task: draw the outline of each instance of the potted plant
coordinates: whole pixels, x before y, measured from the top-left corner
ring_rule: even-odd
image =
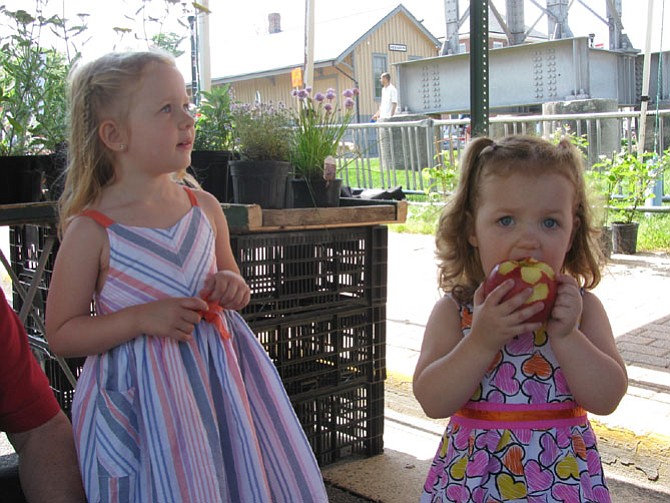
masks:
[[[336,178],[336,170],[335,159],[343,137],[353,117],[354,109],[354,99],[359,93],[358,89],[348,89],[343,92],[344,102],[343,109],[338,109],[335,91],[331,88],[324,93],[317,93],[312,96],[310,87],[292,92],[298,102],[295,115],[296,129],[291,146],[291,162],[296,171],[297,179],[293,181],[294,206],[338,206],[342,180]]]
[[[87,28],[84,24],[68,27],[63,19],[57,16],[45,16],[42,11],[47,3],[43,0],[36,0],[34,15],[24,10],[12,11],[0,5],[0,12],[9,22],[4,26],[12,28],[9,34],[1,38],[0,66],[0,107],[2,111],[0,122],[0,203],[9,203],[39,201],[44,197],[43,189],[47,189],[46,195],[52,199],[58,197],[58,190],[53,190],[65,164],[65,143],[67,132],[67,76],[71,66],[79,57],[72,41]],[[70,59],[54,48],[43,46],[40,37],[42,30],[49,30],[55,34],[60,34],[67,51],[73,55]]]
[[[636,254],[637,236],[639,222],[634,221],[639,207],[643,205],[655,182],[666,167],[668,160],[668,151],[659,159],[654,152],[645,152],[639,155],[625,148],[618,152],[614,152],[612,156],[604,159],[592,167],[600,172],[601,184],[605,191],[607,204],[606,209],[615,211],[615,219],[612,223],[612,245],[614,253]],[[605,218],[609,217],[606,212]]]
[[[286,204],[286,190],[291,168],[289,161],[291,138],[294,132],[290,111],[281,103],[277,104],[256,102],[252,104],[236,104],[232,106],[232,113],[234,128],[235,151],[239,154],[240,159],[231,161],[230,166],[233,185],[234,202],[241,204],[258,204],[264,208],[273,209],[284,208]]]
[[[213,194],[221,202],[227,203],[232,201],[232,184],[229,172],[229,162],[233,157],[233,121],[232,112],[233,96],[229,83],[219,86],[213,87],[209,92],[205,91],[201,92],[200,104],[196,116],[194,148],[191,155],[191,169],[192,173],[203,189]]]

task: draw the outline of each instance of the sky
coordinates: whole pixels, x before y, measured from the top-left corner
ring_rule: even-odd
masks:
[[[233,51],[241,39],[263,33],[267,28],[267,15],[272,12],[281,13],[283,30],[302,29],[304,22],[305,0],[209,0],[210,16],[210,45],[215,56],[220,57],[230,47]],[[80,48],[87,60],[109,51],[142,47],[142,43],[134,40],[132,34],[121,39],[113,30],[114,26],[132,27],[138,32],[142,31],[141,22],[134,23],[124,16],[131,16],[143,3],[139,0],[48,0],[47,9],[60,13],[64,4],[67,18],[76,19],[76,12],[89,12],[87,36],[91,38]],[[590,33],[596,33],[595,43],[608,47],[608,29],[606,24],[584,7],[582,3],[587,3],[604,19],[606,14],[606,0],[573,0],[568,19],[574,36],[586,36]],[[315,18],[345,16],[353,12],[368,11],[379,12],[380,19],[399,4],[401,0],[315,0]],[[644,50],[649,0],[622,0],[624,30],[635,48]],[[438,38],[442,39],[446,33],[443,0],[405,0],[401,3]],[[670,50],[670,0],[654,0],[651,51]],[[547,21],[535,4],[545,4],[547,0],[525,0],[525,17],[527,27],[535,23],[535,30],[547,32]],[[191,4],[181,0],[170,0],[175,2],[170,11],[173,30],[188,34],[188,29],[178,26],[176,18],[186,23],[187,14],[182,11]],[[188,81],[190,77],[189,42],[185,41],[181,48],[188,52],[179,61],[179,66]],[[35,4],[36,0],[4,0],[7,7],[29,9]],[[151,15],[157,18],[162,17],[165,1],[151,0]],[[490,0],[503,13],[505,0]],[[470,1],[460,0],[460,15],[465,12]],[[149,22],[148,31],[157,30],[156,23]],[[0,35],[7,30],[0,25]]]

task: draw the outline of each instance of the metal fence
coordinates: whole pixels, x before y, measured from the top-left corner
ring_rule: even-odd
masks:
[[[400,185],[405,193],[425,193],[429,183],[423,175],[423,168],[455,164],[462,150],[469,141],[469,119],[438,120],[427,118],[422,120],[392,121],[350,125],[340,153],[339,161],[344,184],[354,188],[371,189],[390,189]],[[589,167],[600,160],[601,156],[610,156],[625,145],[635,145],[640,122],[640,113],[635,111],[624,111],[587,114],[507,116],[490,117],[490,137],[494,139],[513,134],[534,134],[549,138],[568,133],[585,140],[585,153]],[[646,127],[645,150],[661,153],[670,145],[670,138],[666,138],[666,130],[670,135],[670,110],[648,111]]]

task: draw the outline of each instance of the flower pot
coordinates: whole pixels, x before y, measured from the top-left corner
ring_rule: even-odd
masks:
[[[635,222],[628,223],[620,222],[614,222],[612,225],[612,248],[614,253],[629,254],[635,254],[636,252],[637,238],[639,223]]]
[[[230,171],[232,179],[233,195],[233,201],[238,204],[257,204],[266,209],[280,209],[286,207],[286,190],[291,166],[289,162],[268,160],[263,161],[237,160],[230,162]]]
[[[340,192],[342,184],[342,179],[328,180],[324,180],[321,176],[307,178],[300,178],[291,180],[293,207],[298,208],[321,207],[338,207],[340,203]]]
[[[65,154],[52,154],[50,155],[34,155],[0,156],[0,204],[8,204],[38,202],[47,198],[53,200],[57,199],[61,192],[62,175],[65,164]],[[47,194],[43,193],[45,189],[49,190]]]
[[[599,242],[603,255],[608,259],[610,258],[613,251],[613,247],[612,228],[604,226],[601,229],[601,233],[599,237]]]
[[[188,171],[193,175],[204,190],[212,194],[222,203],[229,203],[233,201],[232,190],[232,183],[229,171],[229,161],[233,159],[233,153],[229,151],[214,151],[196,150],[191,152],[191,165]]]

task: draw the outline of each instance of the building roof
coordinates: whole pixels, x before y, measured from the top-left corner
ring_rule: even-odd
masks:
[[[225,51],[219,58],[213,50],[211,61],[211,74],[214,81],[227,82],[251,78],[282,74],[304,64],[305,41],[304,27],[288,29],[277,33],[260,35],[244,39],[237,39],[235,50]],[[324,20],[315,24],[314,51],[315,67],[337,64],[348,56],[356,47],[361,42],[392,17],[399,13],[404,13],[412,23],[437,45],[441,45],[437,38],[401,4],[390,12],[378,9]]]

